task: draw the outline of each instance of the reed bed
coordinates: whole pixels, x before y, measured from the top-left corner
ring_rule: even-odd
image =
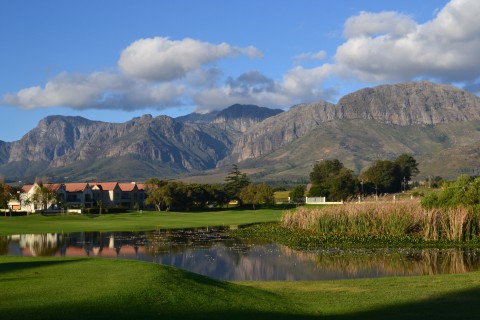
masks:
[[[474,210],[463,207],[436,209],[424,209],[418,201],[405,201],[406,202],[348,203],[343,205],[314,208],[302,207],[284,212],[281,223],[284,227],[308,230],[324,234],[341,234],[358,236],[419,236],[428,241],[433,240],[466,241],[480,237],[480,221],[479,216]]]

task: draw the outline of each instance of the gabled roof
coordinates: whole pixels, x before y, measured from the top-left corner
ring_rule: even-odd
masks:
[[[59,188],[63,185],[65,184],[56,183],[54,184],[44,184],[43,186],[50,190],[51,191],[56,191],[54,192],[58,191]]]
[[[67,192],[82,192],[90,185],[87,183],[66,183],[64,184]]]
[[[33,185],[24,185],[23,187],[22,185],[21,192],[24,193],[28,193],[33,187]]]
[[[127,192],[133,191],[135,189],[136,183],[132,182],[134,183],[119,183],[119,186],[122,191]]]
[[[118,182],[95,182],[93,183],[89,183],[93,186],[97,186],[101,189],[105,191],[111,191],[115,189],[115,188],[118,184]]]

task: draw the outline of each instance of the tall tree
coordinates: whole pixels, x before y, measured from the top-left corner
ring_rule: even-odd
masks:
[[[165,186],[168,184],[168,180],[161,180],[157,178],[151,178],[145,181],[147,196],[144,204],[150,205],[154,205],[157,211],[162,211],[162,206],[165,202],[166,192]]]
[[[297,185],[291,190],[289,194],[290,200],[291,201],[295,203],[297,203],[303,201],[304,201],[305,190],[305,186],[303,185]]]
[[[0,183],[0,208],[6,208],[8,203],[11,192],[11,187],[8,185],[1,182]]]
[[[234,164],[225,179],[225,191],[232,200],[241,200],[239,196],[242,189],[250,184],[249,180],[246,174],[241,172],[240,171],[237,164]]]
[[[58,203],[58,196],[56,192],[56,190],[54,190],[41,183],[40,182],[37,189],[33,193],[31,201],[34,203],[35,207],[39,207],[43,211],[49,208],[50,206],[55,205]]]
[[[399,174],[401,179],[405,182],[410,182],[411,178],[415,176],[419,173],[418,164],[415,159],[411,156],[407,154],[403,154],[396,158],[397,159],[393,162],[399,166]]]
[[[257,205],[266,204],[273,204],[274,201],[273,190],[271,187],[265,184],[259,184],[257,185],[251,184],[244,187],[240,192],[239,196],[242,203],[247,204],[252,204],[253,209],[255,210]]]
[[[386,193],[397,192],[401,190],[401,186],[402,180],[400,173],[400,166],[394,162],[387,160],[377,160],[373,165],[366,170],[360,175],[360,179],[365,182],[367,186],[372,186],[370,187],[374,189],[369,191],[376,194],[381,193]]]
[[[344,200],[354,195],[357,190],[358,183],[356,178],[353,173],[353,171],[345,167],[339,160],[335,159],[336,160],[324,160],[316,164],[310,174],[310,178],[312,185],[308,195],[313,197],[318,196],[322,196],[335,201]]]

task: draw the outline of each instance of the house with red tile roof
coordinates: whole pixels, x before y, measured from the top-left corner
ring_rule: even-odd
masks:
[[[102,202],[102,206],[121,206],[121,190],[119,186],[118,182],[93,182],[91,183],[94,196],[94,200],[98,203],[100,201]]]
[[[146,197],[145,189],[143,184],[138,184],[134,182],[130,183],[106,182],[84,182],[80,183],[65,183],[43,184],[43,186],[57,193],[58,197],[58,204],[54,206],[53,203],[47,209],[58,209],[65,206],[69,208],[77,208],[82,210],[98,206],[100,200],[102,207],[121,206],[131,209],[136,208],[138,203],[138,208],[143,208],[144,201]],[[32,185],[24,185],[21,190],[19,196],[20,200],[15,202],[12,200],[9,204],[10,209],[19,211],[34,212],[40,209],[32,201],[34,194],[40,185],[36,183]]]
[[[40,204],[33,201],[34,195],[41,186],[45,187],[51,191],[58,193],[60,203],[65,202],[66,196],[66,190],[64,184],[40,184],[36,183],[32,185],[24,185],[21,189],[18,200],[13,200],[9,202],[9,208],[12,210],[21,211],[25,211],[29,213],[35,212],[43,209]],[[58,204],[56,204],[56,201],[51,200],[47,205],[47,210],[58,209]]]
[[[66,202],[69,207],[81,209],[90,208],[94,206],[93,190],[89,183],[66,183],[62,185],[64,185],[66,190],[65,195]]]
[[[121,190],[121,201],[122,205],[130,209],[139,208],[143,207],[143,204],[145,200],[146,196],[145,191],[142,184],[139,189],[139,184],[133,182],[130,183],[118,183]]]

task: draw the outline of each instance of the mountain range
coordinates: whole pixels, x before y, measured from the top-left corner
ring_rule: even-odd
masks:
[[[392,159],[404,152],[414,156],[420,164],[420,178],[439,175],[450,180],[463,173],[478,174],[480,147],[480,97],[455,87],[427,82],[409,82],[363,89],[344,96],[335,104],[323,101],[293,106],[287,111],[250,105],[233,105],[223,110],[202,114],[195,113],[175,118],[165,116],[153,117],[147,114],[123,123],[112,123],[89,120],[83,117],[51,116],[42,119],[37,126],[17,141],[11,142],[0,141],[0,174],[8,182],[33,180],[37,177],[57,181],[144,180],[150,177],[180,178],[191,181],[221,182],[234,162],[254,180],[289,184],[306,181],[315,162],[324,159],[338,159],[358,173],[377,159]]]

